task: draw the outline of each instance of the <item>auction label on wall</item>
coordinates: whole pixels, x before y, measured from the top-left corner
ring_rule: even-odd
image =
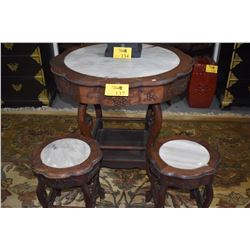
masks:
[[[114,47],[113,50],[113,58],[120,59],[131,59],[132,55],[132,48],[126,47]]]
[[[112,84],[106,83],[105,86],[105,96],[128,96],[129,94],[129,84]]]
[[[205,70],[205,72],[210,73],[218,73],[218,66],[216,65],[211,65],[207,64]]]

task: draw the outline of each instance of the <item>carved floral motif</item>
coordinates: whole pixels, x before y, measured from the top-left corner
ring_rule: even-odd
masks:
[[[126,106],[128,103],[128,97],[112,97],[112,100],[114,104],[114,106],[120,107],[122,106]]]
[[[147,93],[146,96],[146,100],[149,101],[156,101],[157,99],[157,98],[156,94],[152,91],[151,91]]]

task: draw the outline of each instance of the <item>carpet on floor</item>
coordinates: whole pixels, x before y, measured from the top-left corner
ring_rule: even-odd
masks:
[[[31,160],[32,152],[35,146],[48,139],[57,136],[61,136],[78,130],[76,116],[58,115],[43,115],[13,114],[2,114],[2,156],[1,179],[1,206],[7,208],[26,207],[41,207],[36,196],[36,189],[37,181],[31,170]],[[250,207],[250,136],[249,121],[238,121],[234,119],[233,122],[213,119],[204,121],[183,119],[176,119],[172,120],[164,120],[162,129],[159,137],[166,137],[174,135],[185,135],[202,139],[207,141],[220,151],[222,158],[216,175],[214,181],[214,198],[210,207]],[[103,188],[105,189],[106,195],[104,199],[97,198],[96,207],[132,207],[149,208],[154,206],[152,202],[145,203],[145,193],[149,188],[149,182],[145,171],[136,169],[130,170],[122,170],[103,168],[100,172],[100,181]],[[184,190],[168,190],[165,202],[165,207],[196,207],[194,200],[190,200],[189,193]],[[78,189],[71,189],[63,191],[61,196],[56,198],[55,205],[61,206],[78,207],[84,207],[85,205],[82,192]],[[121,123],[109,122],[104,125],[108,127],[126,127],[141,128],[143,123]]]

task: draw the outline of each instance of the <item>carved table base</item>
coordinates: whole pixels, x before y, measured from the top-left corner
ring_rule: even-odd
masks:
[[[93,126],[92,119],[89,119],[87,112],[87,104],[80,104],[78,111],[78,122],[80,130],[83,136],[94,138],[99,142],[103,155],[103,159],[101,163],[102,167],[131,169],[132,168],[138,168],[145,169],[146,165],[146,153],[149,147],[151,147],[156,139],[161,129],[162,123],[162,119],[161,104],[155,104],[149,105],[147,110],[146,119],[130,118],[109,118],[107,119],[116,121],[121,120],[125,122],[128,121],[144,121],[145,125],[145,129],[119,129],[103,128],[103,122],[108,118],[103,118],[102,113],[101,105],[95,105],[96,117],[96,123],[94,129]]]

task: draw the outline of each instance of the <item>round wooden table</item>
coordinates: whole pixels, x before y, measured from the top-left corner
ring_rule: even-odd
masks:
[[[106,47],[105,43],[83,47],[76,47],[66,51],[51,60],[51,69],[54,75],[59,92],[63,95],[70,97],[79,103],[78,114],[78,122],[81,133],[86,137],[96,138],[99,143],[104,155],[102,163],[102,166],[114,168],[145,168],[147,149],[153,145],[160,131],[162,124],[162,118],[161,103],[171,100],[174,97],[180,95],[186,90],[193,64],[193,59],[189,56],[177,49],[173,48],[164,48],[152,45],[143,44],[141,58],[123,59],[117,59],[104,57]],[[145,123],[145,127],[143,130],[127,129],[118,129],[104,128],[103,122],[106,118],[102,116],[102,106],[117,107],[136,105],[142,105],[148,105]],[[127,96],[105,95],[105,89],[108,84],[125,84],[129,85],[129,93]],[[92,129],[92,121],[87,114],[87,105],[94,104],[96,115],[96,123],[94,129]],[[133,120],[137,121],[142,119],[121,118],[124,122]],[[107,119],[115,120],[120,118],[115,117]]]

